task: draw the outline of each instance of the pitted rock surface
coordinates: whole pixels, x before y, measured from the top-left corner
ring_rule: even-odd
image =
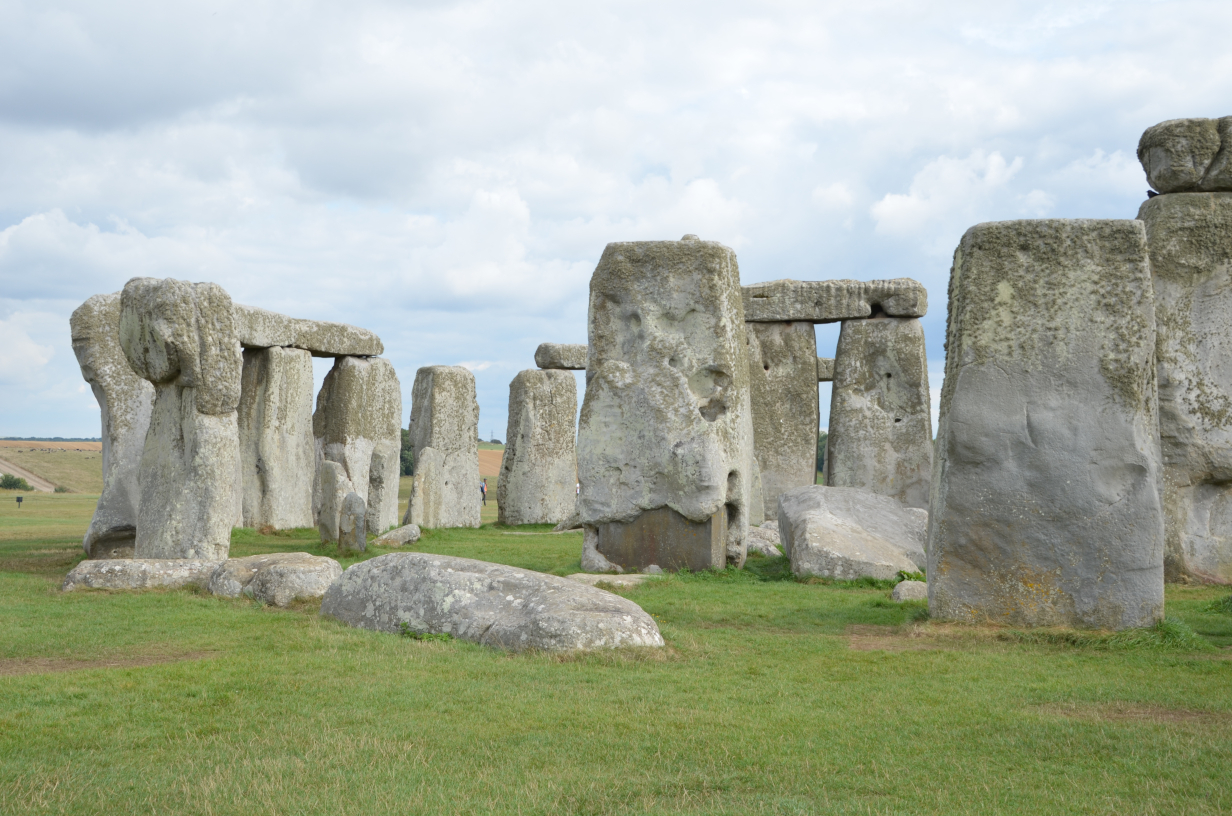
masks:
[[[864,490],[813,485],[788,491],[779,498],[778,527],[784,552],[791,558],[792,572],[798,576],[810,575],[850,580],[866,577],[887,580],[895,578],[900,571],[914,572],[923,568],[926,561],[924,549],[927,527],[919,514],[909,512],[897,500]]]
[[[270,605],[286,607],[294,601],[322,597],[329,586],[343,574],[339,563],[333,559],[300,552],[260,555],[228,560],[217,565],[208,578],[208,590],[211,594],[233,598],[243,595]]]
[[[499,523],[510,525],[560,523],[573,512],[576,499],[577,471],[575,445],[577,405],[577,388],[574,375],[565,371],[543,370],[528,370],[518,373],[510,385],[506,442],[497,489]]]
[[[927,310],[927,293],[922,284],[910,278],[866,282],[850,280],[803,281],[784,279],[743,287],[744,318],[751,322],[795,322],[827,323],[873,316],[876,310],[887,316],[904,317],[923,317]]]
[[[585,370],[587,365],[588,348],[586,344],[569,344],[543,343],[537,349],[534,356],[536,365],[541,369]]]
[[[354,356],[360,357],[379,356],[384,352],[383,344],[377,334],[365,329],[340,323],[292,318],[278,313],[240,304],[234,304],[236,330],[241,344],[246,348],[286,347],[307,350],[314,356],[327,357]]]
[[[194,585],[204,588],[208,584],[210,577],[221,562],[214,560],[186,559],[106,559],[82,561],[69,572],[61,586],[62,591],[72,591],[78,589],[135,590],[156,589],[171,589]]]
[[[654,620],[636,604],[618,596],[568,579],[481,561],[420,553],[392,553],[353,565],[327,590],[320,614],[357,627],[398,634],[404,624],[415,633],[446,633],[465,640],[510,651],[539,650],[552,651],[589,650],[636,646],[662,647],[663,641]]]
[[[1160,193],[1192,192],[1232,192],[1232,116],[1217,119],[1193,118],[1169,120],[1148,128],[1141,137],[1137,153],[1151,186]]]

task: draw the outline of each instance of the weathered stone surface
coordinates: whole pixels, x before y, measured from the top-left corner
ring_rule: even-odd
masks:
[[[777,525],[770,527],[764,525],[756,527],[750,527],[748,534],[748,543],[747,547],[749,555],[755,553],[765,557],[779,557],[783,554],[779,547],[779,534],[777,530]]]
[[[898,583],[892,591],[891,596],[892,600],[896,602],[928,600],[928,586],[926,582],[909,580]]]
[[[103,488],[93,517],[83,540],[83,547],[89,559],[131,557],[134,549],[140,492],[138,473],[154,397],[153,385],[135,374],[129,365],[119,341],[120,293],[93,296],[74,311],[70,319],[72,345],[84,379],[89,383],[100,408],[101,424]]]
[[[625,530],[642,512],[668,508],[692,522],[709,525],[717,513],[726,531],[726,563],[743,564],[752,478],[750,467],[753,460],[748,355],[735,254],[723,245],[688,236],[680,241],[613,243],[607,246],[591,280],[587,388],[579,425],[578,461],[581,492],[578,511],[583,524],[592,529],[619,522]],[[698,558],[716,567],[706,536],[698,536]],[[597,548],[611,559],[601,531]]]
[[[525,370],[516,375],[510,386],[506,443],[497,490],[499,523],[511,525],[559,523],[573,513],[576,497],[577,472],[575,445],[577,406],[577,386],[573,375],[567,371],[544,370]]]
[[[825,470],[825,485],[840,487],[857,487],[896,498],[908,506],[927,508],[932,464],[931,405],[923,329],[918,320],[910,318],[885,318],[843,322],[836,353]]]
[[[818,382],[829,382],[834,380],[835,360],[832,358],[825,358],[817,357],[817,376]]]
[[[135,545],[137,558],[225,558],[229,549],[231,527],[240,521],[240,470],[236,408],[239,400],[242,362],[229,295],[216,284],[137,278],[128,281],[122,293],[119,332],[121,346],[134,372],[154,384],[155,397],[139,470],[140,497]]]
[[[988,620],[1018,625],[1074,625],[1118,629],[1155,623],[1163,614],[1163,519],[1159,495],[1160,464],[1155,375],[1155,322],[1150,268],[1142,221],[1042,220],[980,224],[967,231],[958,248],[951,277],[946,362],[929,518],[928,575],[931,614],[935,619]]]
[[[330,585],[342,575],[342,567],[334,559],[298,552],[261,555],[226,560],[217,566],[208,579],[208,591],[215,595],[234,598],[244,595],[266,604],[285,607],[296,601],[322,597]]]
[[[289,347],[309,351],[313,356],[326,357],[355,356],[359,357],[380,356],[385,349],[376,333],[354,326],[333,322],[299,319],[249,306],[234,304],[236,330],[241,344],[246,348]]]
[[[345,553],[352,552],[364,552],[367,546],[366,523],[367,508],[362,498],[356,492],[350,492],[345,497],[339,519],[339,530],[338,539],[340,551]]]
[[[311,357],[306,350],[272,347],[244,350],[238,417],[239,443],[242,479],[242,520],[245,527],[273,526],[276,530],[313,526],[312,499],[315,468],[315,447],[312,422],[313,376]]]
[[[1160,193],[1187,192],[1232,192],[1232,116],[1218,119],[1193,118],[1169,120],[1148,128],[1141,137],[1137,153],[1151,186]]]
[[[613,573],[620,574],[625,571],[622,567],[609,561],[598,549],[599,534],[597,528],[591,527],[583,527],[583,549],[580,558],[580,563],[582,570],[588,573]]]
[[[409,428],[415,467],[411,496],[404,522],[427,528],[476,527],[480,526],[481,482],[478,470],[478,407],[473,373],[459,366],[429,366],[418,369],[412,393],[412,414]]]
[[[568,344],[542,343],[535,352],[535,363],[541,369],[585,370],[587,363],[588,346],[584,344]]]
[[[205,588],[215,568],[222,562],[215,560],[185,559],[103,559],[84,561],[75,566],[67,575],[61,587],[62,591],[72,591],[76,589],[139,590],[150,589],[172,589],[193,585]]]
[[[1145,224],[1154,284],[1161,449],[1163,464],[1163,506],[1165,514],[1165,575],[1169,581],[1185,576],[1198,580],[1232,582],[1232,319],[1232,193],[1194,193],[1158,196],[1143,204],[1138,216]]]
[[[394,529],[375,539],[373,545],[381,547],[396,547],[416,543],[421,536],[421,530],[418,525],[409,524]]]
[[[353,485],[347,477],[344,466],[337,462],[326,460],[321,463],[317,475],[320,503],[316,516],[321,541],[327,543],[335,543],[339,541],[340,531],[340,521],[346,497],[354,492]]]
[[[361,628],[398,634],[404,625],[416,633],[448,633],[457,638],[512,651],[535,649],[549,651],[587,650],[634,646],[663,646],[663,640],[652,618],[634,603],[616,595],[563,578],[475,560],[419,553],[387,554],[352,566],[329,588],[322,603],[321,614]]]
[[[669,507],[661,507],[653,510],[644,511],[629,522],[612,521],[598,525],[598,550],[607,561],[620,567],[622,571],[638,571],[654,565],[666,570],[686,569],[693,571],[724,568],[727,544],[726,513],[721,510],[710,519],[699,522],[692,521]]]
[[[648,574],[611,575],[576,573],[566,576],[566,579],[595,587],[602,585],[607,585],[618,588],[636,588],[655,576]]]
[[[341,464],[352,487],[368,507],[367,529],[383,531],[397,525],[397,490],[401,445],[401,393],[399,381],[392,365],[383,358],[339,357],[325,378],[318,396],[313,421],[318,473],[313,496],[314,512],[320,525],[321,504],[324,500],[320,473],[324,462],[331,461]]]
[[[815,329],[811,322],[790,323],[747,323],[754,446],[762,487],[763,517],[773,517],[777,510],[778,495],[792,488],[812,484],[816,481],[816,453],[819,419],[819,407]]]
[[[894,579],[899,571],[916,572],[924,567],[926,526],[918,514],[909,513],[897,500],[861,489],[828,487],[815,485],[793,489],[779,497],[778,528],[784,552],[790,557],[793,573],[799,576],[812,575],[847,580],[868,577],[884,580]]]
[[[901,278],[868,282],[849,280],[803,281],[785,279],[743,287],[744,318],[751,322],[797,322],[825,323],[871,317],[876,313],[897,317],[923,317],[927,310],[927,292],[921,284],[911,279]]]

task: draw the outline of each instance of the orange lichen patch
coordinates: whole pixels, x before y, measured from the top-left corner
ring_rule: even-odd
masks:
[[[206,659],[215,656],[217,652],[205,651],[177,654],[122,655],[103,658],[85,659],[38,657],[0,659],[0,676],[12,676],[57,673],[93,669],[110,669],[139,667],[194,660]]]
[[[1119,701],[1108,703],[1067,703],[1042,705],[1037,708],[1042,713],[1087,721],[1142,722],[1161,724],[1195,724],[1205,726],[1224,726],[1232,724],[1232,711],[1210,711],[1168,708],[1158,705]]]

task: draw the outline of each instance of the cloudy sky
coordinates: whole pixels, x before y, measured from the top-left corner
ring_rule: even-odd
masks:
[[[941,385],[946,285],[952,251],[965,228],[980,221],[1027,217],[1133,218],[1147,187],[1133,151],[1143,128],[1167,118],[1232,114],[1232,4],[1225,2],[723,2],[352,2],[270,1],[55,3],[0,2],[0,436],[98,436],[98,410],[71,351],[67,316],[90,294],[117,291],[133,275],[217,281],[239,301],[299,316],[348,322],[377,330],[401,377],[406,415],[415,369],[428,364],[467,364],[478,378],[482,436],[505,438],[508,383],[542,341],[585,342],[587,280],[606,242],[699,235],[735,248],[744,280],[915,277],[929,288],[932,309],[925,321],[934,390]],[[820,353],[832,354],[837,328],[818,327]]]

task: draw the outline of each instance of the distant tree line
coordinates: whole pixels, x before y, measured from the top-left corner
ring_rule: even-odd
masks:
[[[818,437],[816,455],[816,469],[819,473],[824,471],[825,454],[828,438],[828,432],[824,431],[820,431]]]

